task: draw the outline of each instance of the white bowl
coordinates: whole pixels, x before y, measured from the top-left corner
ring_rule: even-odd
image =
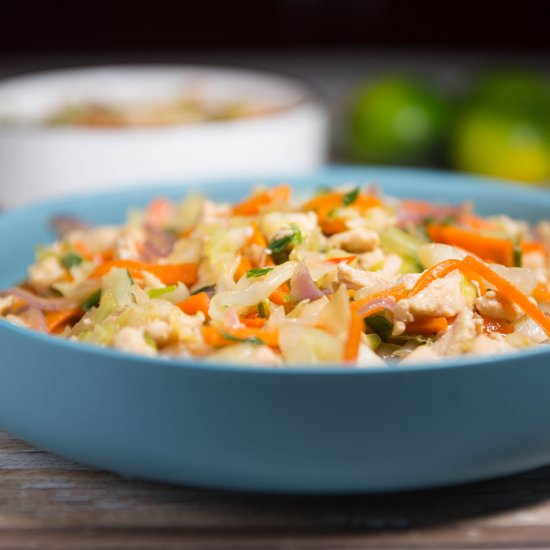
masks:
[[[11,206],[44,198],[106,188],[137,185],[153,181],[188,181],[203,178],[259,177],[271,174],[299,174],[314,170],[324,162],[327,142],[327,116],[323,107],[306,86],[291,79],[272,74],[240,69],[194,66],[114,66],[108,67],[62,70],[11,78],[0,83],[0,120],[10,119],[17,123],[0,123],[0,206]],[[248,100],[276,106],[276,111],[250,118],[145,128],[93,128],[78,126],[47,126],[43,121],[54,110],[68,103],[93,101],[100,102],[156,102],[178,97],[191,86],[200,86],[201,97],[215,101]]]

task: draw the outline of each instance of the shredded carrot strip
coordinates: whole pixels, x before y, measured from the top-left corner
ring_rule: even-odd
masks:
[[[350,264],[358,257],[355,255],[349,255],[351,256],[339,257],[338,257],[326,259],[327,262],[338,264],[344,262],[348,263],[346,264]]]
[[[178,307],[185,313],[189,315],[194,315],[200,311],[208,318],[208,315],[210,303],[210,298],[206,292],[201,292],[190,296],[178,304]]]
[[[252,269],[252,265],[250,261],[247,257],[243,256],[241,256],[239,263],[235,271],[234,277],[235,281],[237,281],[243,276],[247,273],[246,272]]]
[[[248,240],[247,244],[255,244],[260,246],[264,248],[266,248],[268,244],[266,239],[262,232],[260,230],[256,223],[252,225],[253,229],[253,233],[249,240]]]
[[[363,320],[359,314],[355,304],[351,304],[350,311],[350,319],[348,336],[345,344],[343,356],[344,361],[356,361],[358,356],[361,336],[364,326]]]
[[[76,241],[72,243],[72,245],[78,254],[83,258],[89,261],[93,256],[93,254],[85,244],[83,241]]]
[[[312,210],[316,212],[322,230],[326,235],[330,235],[347,230],[347,225],[341,218],[335,217],[331,217],[331,212],[335,209],[342,207],[345,193],[331,192],[313,198],[302,205],[302,210]],[[364,212],[373,207],[382,205],[382,202],[375,196],[362,193],[357,196],[355,201],[348,206],[354,208]]]
[[[115,267],[127,269],[133,278],[141,278],[143,270],[149,272],[159,278],[164,284],[169,285],[176,284],[180,282],[190,286],[196,282],[198,269],[198,264],[194,263],[170,264],[152,264],[129,260],[112,260],[99,265],[90,275],[91,278],[100,278]]]
[[[277,305],[288,305],[288,299],[290,292],[290,288],[289,284],[285,282],[269,296],[270,301],[271,301]]]
[[[393,297],[397,301],[407,297],[408,293],[406,288],[403,284],[399,284],[395,286],[372,294],[354,302],[355,307],[359,310],[367,303],[380,298]]]
[[[468,280],[478,282],[481,295],[486,293],[486,287],[482,277],[468,266],[459,260],[451,259],[442,262],[425,271],[415,285],[408,294],[408,296],[413,296],[425,288],[437,279],[443,277],[449,273],[457,269],[461,271]]]
[[[460,223],[468,226],[473,229],[493,231],[498,229],[498,225],[491,221],[475,215],[473,214],[462,214],[460,217]]]
[[[252,328],[262,328],[266,324],[267,320],[266,318],[259,317],[259,314],[256,312],[254,312],[240,318],[241,322],[246,326]]]
[[[224,332],[235,339],[244,340],[251,338],[257,338],[270,347],[278,347],[278,330],[272,329],[254,328],[246,327],[228,330]],[[209,326],[204,326],[202,330],[204,339],[207,344],[214,347],[221,347],[237,343],[236,341],[225,338],[222,332],[216,327],[211,325]]]
[[[539,302],[545,302],[550,303],[550,291],[547,289],[545,285],[539,284],[538,284],[533,293],[534,298]]]
[[[475,254],[485,260],[509,266],[514,266],[514,243],[510,240],[485,236],[476,231],[468,231],[455,226],[435,224],[432,224],[427,227],[428,234],[433,241],[459,247]]]
[[[528,297],[508,281],[499,275],[484,263],[471,256],[467,256],[462,262],[476,272],[511,301],[517,304],[517,306],[534,320],[545,332],[550,338],[550,320],[536,305],[532,303]]]
[[[255,194],[244,201],[234,206],[232,210],[234,216],[253,216],[259,213],[261,208],[269,204],[276,202],[288,202],[290,199],[292,190],[289,185],[284,184],[273,188],[261,193]]]
[[[57,311],[47,311],[44,315],[46,321],[47,331],[50,333],[59,333],[74,319],[82,317],[84,313],[81,308],[72,308],[74,309],[69,309]]]
[[[448,327],[448,320],[444,317],[436,317],[432,318],[427,318],[417,319],[414,321],[407,324],[405,332],[409,334],[430,335],[436,334],[443,331],[446,331]]]

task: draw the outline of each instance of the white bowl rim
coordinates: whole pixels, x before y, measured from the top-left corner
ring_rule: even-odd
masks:
[[[289,89],[293,88],[303,96],[298,100],[273,111],[254,116],[227,120],[219,120],[180,124],[175,124],[146,127],[123,127],[109,128],[78,126],[51,126],[33,123],[21,125],[0,124],[0,135],[33,135],[37,136],[50,135],[73,137],[112,137],[116,136],[161,135],[195,131],[221,130],[237,127],[254,127],[268,121],[278,120],[310,110],[321,110],[323,103],[322,94],[314,85],[301,78],[280,72],[237,66],[184,63],[180,64],[174,63],[129,63],[127,64],[114,64],[66,67],[49,70],[32,71],[5,77],[0,80],[0,93],[6,88],[36,80],[67,77],[68,79],[81,75],[106,72],[164,72],[169,71],[183,74],[196,72],[213,73],[256,77],[265,81],[276,81]]]

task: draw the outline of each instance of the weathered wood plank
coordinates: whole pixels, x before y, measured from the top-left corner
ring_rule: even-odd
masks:
[[[188,547],[209,549],[226,548],[324,548],[354,549],[359,548],[550,548],[550,467],[514,477],[442,490],[385,495],[338,497],[313,497],[254,495],[203,490],[127,479],[105,472],[86,468],[35,449],[0,430],[0,548],[54,548],[58,549],[127,548],[146,549]]]

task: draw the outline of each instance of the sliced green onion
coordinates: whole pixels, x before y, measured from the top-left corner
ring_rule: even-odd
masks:
[[[268,273],[274,269],[270,267],[265,267],[267,268],[255,268],[251,269],[246,272],[246,276],[247,278],[260,277],[267,274]]]
[[[70,251],[60,258],[61,264],[67,269],[80,265],[83,261],[83,259],[78,253]]]
[[[288,261],[289,253],[289,248],[294,244],[301,244],[303,241],[303,237],[300,228],[295,224],[291,224],[292,233],[271,241],[268,246],[268,250],[276,264],[280,264]]]
[[[344,195],[342,203],[343,206],[348,206],[354,203],[357,199],[359,195],[359,187],[356,187],[356,188],[349,192]]]
[[[170,293],[176,290],[177,286],[177,285],[173,284],[175,285],[170,285],[165,287],[157,288],[155,288],[147,290],[147,293],[150,298],[157,298]]]
[[[259,302],[257,306],[258,312],[260,318],[265,318],[267,317],[266,306],[264,302],[262,301],[263,302]]]
[[[383,311],[376,313],[365,318],[365,323],[368,327],[371,330],[379,336],[382,340],[386,340],[390,338],[393,332],[394,325],[393,316],[390,311],[384,310]]]
[[[98,290],[91,294],[85,301],[81,306],[82,310],[86,312],[93,308],[98,306],[100,302],[101,296],[101,289],[98,289]]]

